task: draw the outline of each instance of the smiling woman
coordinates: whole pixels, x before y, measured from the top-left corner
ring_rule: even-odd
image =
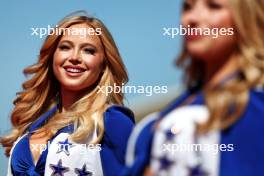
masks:
[[[62,33],[58,34],[54,33],[48,35],[40,51],[39,59],[37,63],[24,69],[24,73],[33,76],[23,84],[23,91],[18,93],[18,95],[14,102],[15,107],[12,112],[11,119],[13,127],[12,132],[8,135],[1,137],[1,143],[6,149],[6,155],[10,157],[9,162],[8,175],[99,175],[115,176],[122,172],[124,161],[125,150],[128,138],[133,127],[134,121],[133,113],[128,109],[123,106],[123,92],[106,94],[98,91],[98,87],[106,86],[121,85],[127,82],[128,79],[126,71],[114,41],[110,33],[100,20],[84,15],[79,16],[68,16],[59,23],[58,27],[66,29],[75,33]],[[100,35],[82,34],[75,31],[92,29],[100,29]],[[118,135],[122,130],[122,136]]]
[[[72,93],[76,94],[76,96],[69,96],[78,99],[83,93],[86,94],[85,88],[92,87],[93,90],[95,88],[91,85],[97,85],[95,83],[98,79],[104,68],[104,49],[99,37],[95,35],[89,35],[86,37],[82,37],[79,35],[69,33],[65,33],[59,42],[54,54],[53,67],[54,74],[61,85],[61,96],[66,98]],[[76,24],[69,27],[70,30],[75,29],[83,29],[90,28],[90,25],[84,24]],[[69,108],[69,105],[65,105],[64,108]],[[69,102],[70,106],[73,102]],[[74,102],[76,100],[69,100]]]

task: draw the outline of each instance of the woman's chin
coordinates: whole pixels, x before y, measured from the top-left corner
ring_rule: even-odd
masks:
[[[84,87],[82,84],[76,83],[65,83],[62,85],[63,89],[70,91],[79,91],[85,88]]]
[[[185,47],[187,47],[187,51],[192,58],[194,58],[204,60],[204,58],[208,58],[209,54],[210,56],[212,46],[210,47],[208,47],[208,45],[197,43],[191,43],[193,44],[189,44]]]

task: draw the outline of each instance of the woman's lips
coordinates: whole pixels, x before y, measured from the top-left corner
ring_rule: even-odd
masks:
[[[86,71],[86,69],[82,67],[78,66],[67,66],[63,67],[67,74],[67,75],[75,77],[78,76],[82,75],[82,73]]]
[[[186,35],[185,37],[186,41],[193,41],[198,40],[202,38],[202,35],[196,34],[192,34],[194,35]]]

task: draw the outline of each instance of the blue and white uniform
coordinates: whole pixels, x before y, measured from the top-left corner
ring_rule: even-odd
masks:
[[[262,135],[264,132],[264,88],[257,88],[249,91],[249,101],[242,115],[239,120],[227,129],[211,131],[205,134],[197,136],[195,132],[197,124],[201,124],[207,121],[209,117],[209,113],[207,108],[204,104],[204,95],[199,91],[188,90],[163,111],[151,115],[142,120],[134,129],[129,140],[126,161],[127,169],[124,175],[129,176],[142,176],[146,167],[150,167],[155,176],[249,176],[259,176],[263,175],[264,161],[264,143]],[[186,99],[194,95],[196,95],[192,102],[186,105],[182,106]]]
[[[134,118],[133,114],[129,109],[119,106],[113,105],[106,110],[104,114],[104,124],[105,132],[101,143],[96,145],[89,144],[90,141],[98,136],[96,130],[81,144],[73,142],[68,138],[75,128],[73,124],[72,124],[61,129],[49,140],[45,150],[44,146],[38,146],[32,147],[32,150],[42,148],[42,152],[36,164],[34,161],[29,144],[29,140],[32,133],[43,125],[57,110],[57,105],[44,114],[34,123],[30,127],[26,133],[15,142],[11,150],[8,168],[8,176],[44,176],[56,175],[65,176],[112,176],[116,176],[122,172],[125,164],[125,152],[128,138],[134,126]],[[96,114],[92,117],[95,119]]]

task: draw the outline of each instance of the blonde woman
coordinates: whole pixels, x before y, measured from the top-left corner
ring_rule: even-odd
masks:
[[[128,80],[126,70],[112,36],[101,21],[93,17],[75,14],[64,18],[48,35],[40,51],[38,62],[24,70],[25,75],[30,75],[30,79],[23,83],[23,90],[19,92],[14,102],[15,106],[11,114],[12,132],[8,135],[1,137],[1,143],[6,149],[6,154],[9,158],[8,175],[28,175],[32,176],[43,175],[62,175],[67,176],[80,175],[99,176],[103,175],[116,176],[122,171],[127,140],[134,123],[133,113],[128,109],[122,106],[123,102],[123,93],[104,92],[104,88],[115,84],[120,86]]]
[[[163,111],[155,115],[151,115],[136,126],[129,140],[126,160],[127,168],[127,175],[194,176],[240,176],[263,175],[264,157],[264,144],[262,137],[264,130],[264,40],[264,1],[252,0],[184,0],[183,10],[181,20],[183,27],[191,29],[202,29],[202,34],[187,34],[184,39],[184,50],[178,62],[179,67],[183,68],[186,82],[187,91]],[[218,30],[218,37],[213,33],[208,32],[212,32]],[[226,31],[224,36],[222,31]]]

